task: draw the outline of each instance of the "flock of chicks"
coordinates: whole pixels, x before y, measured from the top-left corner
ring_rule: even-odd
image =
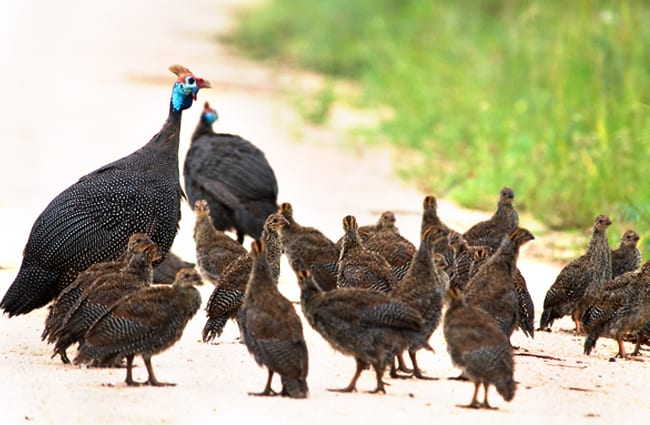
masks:
[[[207,319],[201,335],[206,343],[219,337],[230,318],[237,321],[242,339],[258,364],[268,368],[268,379],[261,395],[275,394],[271,385],[274,374],[281,375],[283,396],[307,398],[308,352],[301,321],[292,303],[278,291],[281,257],[285,255],[300,287],[300,305],[304,318],[334,349],[355,359],[356,370],[348,386],[335,391],[352,392],[362,371],[372,366],[376,377],[375,392],[385,392],[383,376],[388,367],[391,377],[410,376],[427,380],[416,359],[421,349],[431,350],[428,340],[441,325],[451,360],[476,387],[469,407],[488,407],[488,388],[492,384],[507,402],[515,396],[513,349],[509,339],[517,327],[532,339],[535,330],[533,302],[517,263],[520,248],[535,237],[519,225],[512,188],[502,188],[494,215],[461,233],[448,227],[438,218],[436,197],[425,196],[418,247],[400,235],[393,212],[383,212],[376,224],[360,226],[353,215],[343,217],[343,236],[335,243],[317,229],[297,223],[291,203],[276,204],[278,182],[260,149],[238,136],[214,133],[211,126],[218,114],[206,104],[187,155],[184,170],[185,190],[195,213],[194,239],[199,272],[168,251],[177,229],[181,192],[178,181],[178,140],[181,111],[190,107],[199,89],[209,87],[209,83],[178,64],[169,68],[178,76],[172,92],[170,114],[163,128],[145,147],[86,176],[60,194],[41,215],[32,229],[18,276],[5,295],[0,305],[9,316],[24,314],[51,301],[42,336],[64,363],[70,363],[66,349],[79,343],[74,363],[105,367],[120,366],[126,358],[126,384],[170,385],[156,379],[150,358],[174,344],[202,304],[197,286],[204,278],[216,286],[206,306]],[[633,338],[638,347],[650,334],[650,261],[640,267],[639,236],[632,230],[624,234],[619,248],[611,251],[605,233],[611,222],[607,216],[597,216],[587,252],[566,266],[546,294],[539,328],[546,329],[558,318],[569,314],[576,323],[576,332],[586,332],[584,352],[589,354],[601,336],[617,339],[620,356],[626,357],[623,339]],[[131,378],[134,356],[143,356],[149,379],[143,384]],[[246,233],[255,239],[249,252],[242,245]],[[110,204],[93,202],[104,192],[112,196]],[[234,228],[238,240],[233,240],[220,229]],[[69,242],[63,245],[49,236],[56,233]],[[129,239],[121,256],[114,248]],[[119,215],[123,226],[115,227],[111,217]],[[147,185],[130,184],[146,175]],[[484,386],[484,401],[478,402],[479,387]],[[408,369],[403,354],[409,355],[412,367]],[[134,209],[152,216],[135,217]],[[152,284],[173,279],[173,285]],[[113,196],[118,187],[125,196]],[[77,212],[72,216],[61,213],[68,210]]]

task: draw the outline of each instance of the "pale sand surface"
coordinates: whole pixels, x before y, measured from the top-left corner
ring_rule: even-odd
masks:
[[[208,100],[220,111],[219,131],[238,133],[260,145],[275,169],[280,185],[280,202],[293,202],[297,221],[320,228],[334,240],[341,235],[341,217],[353,213],[361,224],[373,222],[382,210],[395,210],[401,232],[412,241],[417,241],[423,194],[391,176],[391,156],[385,151],[340,148],[347,120],[337,118],[327,129],[305,129],[276,87],[294,78],[232,55],[214,42],[214,32],[228,27],[236,1],[200,1],[162,2],[131,1],[99,2],[47,1],[4,2],[2,22],[4,101],[0,106],[4,153],[0,158],[0,236],[0,291],[3,295],[16,274],[32,223],[51,199],[80,176],[143,145],[159,129],[165,119],[173,76],[166,69],[171,63],[180,63],[213,82],[213,89],[200,92],[198,104],[184,113],[180,154],[182,162],[203,101]],[[178,383],[175,388],[125,387],[124,370],[82,369],[50,358],[51,348],[39,339],[47,309],[16,318],[0,316],[0,424],[43,423],[185,424],[269,420],[273,423],[468,423],[600,423],[639,419],[650,413],[646,399],[648,368],[645,361],[607,361],[616,348],[612,341],[600,340],[592,356],[581,355],[583,338],[574,336],[568,318],[555,323],[554,333],[538,333],[533,341],[517,331],[511,340],[525,353],[550,357],[517,356],[515,377],[519,384],[514,401],[506,404],[493,388],[490,399],[499,411],[476,411],[455,407],[470,401],[473,385],[445,379],[460,373],[451,365],[440,330],[430,340],[437,353],[420,352],[421,367],[437,381],[394,380],[387,377],[387,395],[372,395],[365,392],[374,388],[374,374],[365,371],[358,384],[359,393],[337,394],[325,389],[346,386],[354,371],[354,361],[336,352],[304,322],[310,355],[309,400],[251,397],[246,393],[263,389],[266,373],[237,341],[238,327],[230,322],[217,345],[199,342],[205,318],[202,309],[190,322],[181,341],[152,361],[159,379]],[[542,237],[523,248],[519,263],[540,314],[544,295],[560,266],[539,260]],[[441,198],[438,211],[445,222],[461,231],[491,214],[462,210]],[[190,261],[194,259],[192,232],[194,216],[186,204],[173,251]],[[295,277],[284,261],[279,288],[292,300],[299,299]],[[135,379],[144,379],[147,373],[138,357]],[[213,287],[200,287],[205,305]],[[520,225],[536,229],[537,225],[523,217]]]

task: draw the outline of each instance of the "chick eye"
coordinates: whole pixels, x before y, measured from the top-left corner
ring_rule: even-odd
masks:
[[[192,85],[195,83],[195,79],[192,77],[188,77],[186,81],[187,84]]]

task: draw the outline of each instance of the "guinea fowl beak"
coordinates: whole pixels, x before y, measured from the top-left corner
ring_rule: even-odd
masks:
[[[207,88],[211,88],[211,85],[209,81],[201,78],[196,78],[197,84],[200,89]]]

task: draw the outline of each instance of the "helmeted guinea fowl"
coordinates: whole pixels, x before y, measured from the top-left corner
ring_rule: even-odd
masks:
[[[397,233],[399,234],[399,228],[395,225],[396,221],[395,214],[391,211],[384,211],[380,216],[378,220],[375,224],[365,225],[359,226],[358,230],[360,238],[364,242],[370,237],[379,232],[383,232],[387,231]],[[343,237],[342,235],[336,243],[337,248],[340,250],[343,243]]]
[[[216,228],[223,231],[232,229],[236,230],[238,243],[243,243],[246,234],[254,238],[260,237],[266,217],[278,209],[277,201],[278,187],[275,175],[263,152],[250,142],[236,135],[214,132],[212,126],[218,117],[216,111],[206,102],[199,122],[192,137],[190,146],[185,159],[183,172],[186,192],[192,206],[198,199],[204,199],[208,202],[213,223]]]
[[[87,288],[83,292],[66,314],[61,325],[53,334],[56,339],[53,355],[59,354],[63,358],[68,347],[77,342],[83,342],[84,335],[97,318],[110,309],[111,305],[129,293],[149,285],[153,283],[153,276],[152,263],[161,258],[161,251],[158,245],[150,241],[136,245],[135,252],[127,252],[127,263],[117,272],[103,275],[98,278]]]
[[[527,229],[517,227],[504,238],[499,248],[481,267],[476,274],[467,283],[464,293],[465,300],[470,305],[475,305],[482,308],[494,318],[508,339],[519,324],[519,305],[517,293],[513,281],[516,271],[516,264],[520,247],[535,238]]]
[[[486,245],[495,251],[499,248],[502,239],[518,226],[518,214],[513,205],[514,193],[511,188],[505,187],[500,191],[497,209],[490,219],[477,223],[468,229],[463,235],[468,244],[473,245]]]
[[[443,299],[449,285],[449,278],[444,272],[440,270],[434,262],[434,248],[441,238],[448,239],[441,229],[431,226],[423,232],[420,245],[405,276],[401,281],[397,282],[391,292],[391,297],[397,299],[414,308],[424,318],[424,324],[421,331],[417,333],[412,333],[408,348],[408,352],[413,365],[413,375],[419,379],[429,379],[422,372],[417,362],[417,351],[423,348],[431,349],[428,342],[431,336],[438,326],[442,315]]]
[[[641,263],[641,254],[637,246],[638,242],[640,239],[638,233],[633,230],[627,230],[622,236],[619,247],[611,251],[612,269],[612,279],[626,272],[637,270]]]
[[[46,318],[44,330],[41,336],[42,340],[47,339],[48,344],[56,342],[58,331],[61,327],[69,311],[75,306],[77,302],[98,278],[119,272],[128,262],[129,258],[137,252],[143,252],[146,247],[153,243],[145,233],[136,233],[130,237],[127,248],[123,254],[116,260],[105,262],[96,263],[92,265],[87,269],[79,274],[76,279],[61,292],[50,306],[48,314]],[[65,350],[61,350],[60,355],[63,363],[70,363]]]
[[[142,148],[127,156],[89,173],[55,197],[35,221],[24,250],[22,263],[17,276],[0,303],[0,307],[10,316],[25,314],[50,302],[81,272],[94,263],[114,260],[125,250],[130,236],[137,232],[147,233],[166,253],[171,246],[178,230],[182,192],[179,180],[178,150],[182,110],[189,108],[201,88],[210,87],[208,82],[195,76],[180,64],[169,67],[178,77],[173,86],[168,117],[161,130]]]
[[[243,246],[220,230],[216,229],[213,225],[208,203],[204,200],[196,200],[194,210],[196,217],[193,235],[195,245],[197,264],[200,271],[213,285],[218,286],[222,273],[226,267],[240,256],[248,253]]]
[[[358,227],[355,216],[348,215],[343,218],[344,239],[337,265],[337,284],[339,288],[363,288],[385,293],[390,292],[392,286],[396,283],[396,279],[389,264],[384,257],[366,248],[364,244],[359,240]]]
[[[357,288],[343,288],[332,291],[324,292],[314,281],[309,271],[299,270],[297,275],[301,293],[300,303],[304,316],[308,322],[333,348],[347,356],[355,357],[356,363],[356,371],[348,387],[329,391],[346,392],[356,391],[356,383],[362,371],[370,365],[375,370],[377,385],[373,393],[381,392],[385,393],[384,383],[382,379],[385,367],[393,360],[393,356],[407,348],[412,333],[421,331],[423,324],[422,316],[413,308],[383,293]]]
[[[468,304],[465,300],[463,294],[457,289],[448,289],[448,307],[443,318],[443,331],[448,350],[453,364],[462,369],[464,375],[474,384],[475,388],[471,402],[465,407],[478,408],[492,408],[488,401],[488,390],[490,385],[494,385],[501,396],[507,401],[511,401],[514,397],[516,389],[516,384],[513,378],[514,370],[514,363],[511,345],[508,338],[502,331],[492,316],[480,307]],[[478,391],[482,384],[484,388],[484,402],[478,403]]]
[[[213,291],[206,306],[207,320],[202,332],[203,341],[208,342],[221,335],[224,327],[229,319],[235,319],[243,301],[247,283],[253,266],[253,257],[251,253],[246,253],[227,266],[222,275],[220,283]],[[272,277],[277,283],[280,273],[280,265],[282,250],[278,232],[281,227],[288,223],[279,212],[271,214],[267,217],[261,239],[265,244],[265,252]]]
[[[540,319],[540,329],[548,329],[555,320],[570,314],[576,326],[576,333],[581,334],[580,320],[583,312],[595,299],[599,294],[605,283],[611,279],[612,266],[611,253],[606,234],[606,230],[612,223],[608,216],[599,215],[595,220],[592,230],[592,236],[585,254],[567,264],[560,272],[554,282],[545,295],[543,312]]]
[[[195,264],[184,260],[177,255],[170,251],[165,256],[162,262],[155,266],[153,272],[153,281],[156,283],[172,284],[174,282],[176,275],[180,269],[187,268],[194,268]]]
[[[175,281],[172,285],[152,285],[131,293],[114,303],[89,329],[74,361],[75,364],[114,364],[126,357],[127,363],[126,384],[130,386],[144,385],[163,386],[172,384],[158,381],[154,373],[150,357],[169,348],[181,338],[186,325],[199,309],[201,304],[200,292],[193,286],[201,284],[201,276],[193,269],[181,269],[177,274]],[[135,355],[142,355],[148,374],[148,381],[141,383],[133,380],[132,373],[133,359]]]
[[[392,229],[388,226],[384,226],[380,230],[376,230],[371,234],[364,238],[362,229],[359,227],[357,232],[362,243],[365,248],[380,255],[385,258],[397,280],[401,280],[405,275],[417,250],[414,244],[400,234],[396,227]]]
[[[268,369],[268,378],[264,390],[257,395],[274,395],[271,385],[274,373],[281,375],[282,387],[281,394],[294,398],[306,398],[309,392],[306,379],[308,372],[308,352],[300,319],[292,303],[281,294],[277,286],[277,280],[273,276],[266,257],[264,241],[256,240],[251,244],[251,252],[253,259],[253,266],[247,285],[243,303],[238,313],[238,321],[244,342],[258,364]]]
[[[641,271],[624,273],[606,283],[601,294],[596,301],[586,309],[582,319],[583,328],[587,335],[584,342],[584,353],[589,355],[594,348],[598,339],[603,336],[617,340],[619,350],[617,356],[623,358],[627,358],[624,342],[624,338],[629,334],[636,335],[637,341],[641,337],[639,333],[650,320],[650,260],[642,265]]]
[[[280,205],[279,210],[288,223],[280,229],[279,233],[283,249],[289,264],[294,272],[305,267],[311,272],[314,279],[321,289],[328,291],[337,288],[337,264],[339,256],[339,250],[333,242],[319,230],[313,227],[303,226],[295,221],[293,208],[290,203],[286,202]]]

